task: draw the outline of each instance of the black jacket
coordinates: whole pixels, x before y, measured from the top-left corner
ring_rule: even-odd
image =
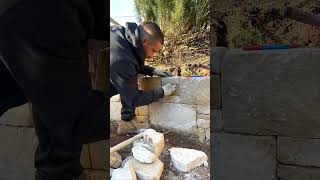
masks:
[[[153,75],[153,68],[149,66],[144,65],[145,55],[141,41],[139,29],[137,24],[133,23],[126,23],[126,27],[118,26],[110,27],[110,78],[111,84],[116,90],[120,95],[123,108],[122,111],[122,120],[128,121],[132,119],[135,115],[134,113],[135,107],[140,106],[147,105],[159,99],[164,97],[164,93],[161,87],[153,90],[147,91],[142,91],[138,89],[137,78],[137,74]]]

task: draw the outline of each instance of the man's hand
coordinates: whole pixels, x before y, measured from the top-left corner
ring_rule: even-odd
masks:
[[[162,87],[162,88],[164,92],[164,96],[169,96],[176,90],[177,86],[175,85],[170,84],[166,84],[166,85]]]
[[[155,68],[153,71],[153,74],[158,76],[165,77],[172,77],[173,75],[172,74],[168,72],[163,69],[159,68]]]

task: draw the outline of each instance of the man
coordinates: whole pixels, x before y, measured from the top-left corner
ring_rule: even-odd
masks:
[[[304,12],[302,10],[295,8],[290,7],[286,7],[282,10],[284,18],[285,17],[290,18],[303,23],[315,26],[320,26],[320,15],[313,14]]]
[[[82,144],[93,142],[106,139],[109,133],[108,124],[105,118],[107,106],[104,93],[91,90],[88,72],[88,51],[97,52],[96,48],[103,49],[106,45],[97,40],[107,40],[107,24],[105,10],[107,1],[93,0],[13,0],[1,0],[0,5],[0,74],[1,85],[0,92],[0,116],[8,109],[30,101],[32,105],[35,129],[38,137],[39,143],[35,154],[36,180],[72,180],[78,178],[82,172],[80,161],[80,156]]]
[[[158,25],[152,22],[145,22],[140,25],[133,23],[126,23],[126,27],[118,26],[110,27],[110,79],[111,85],[109,97],[112,97],[113,95],[120,94],[122,106],[121,115],[121,121],[118,127],[117,134],[123,134],[135,132],[138,128],[138,124],[135,115],[135,109],[137,106],[141,106],[149,104],[159,99],[172,94],[176,90],[176,85],[169,84],[150,91],[139,91],[137,83],[137,74],[164,76],[172,76],[171,74],[161,69],[148,66],[144,64],[146,58],[153,58],[154,54],[159,52],[164,42],[164,37]]]

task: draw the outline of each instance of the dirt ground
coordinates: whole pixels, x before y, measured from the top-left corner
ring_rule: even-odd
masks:
[[[176,133],[163,131],[158,129],[154,129],[158,132],[164,133],[165,141],[165,147],[159,159],[164,163],[164,170],[161,177],[161,180],[210,180],[210,148],[209,144],[201,143],[196,137],[192,137],[178,134]],[[192,170],[188,173],[183,173],[176,169],[171,161],[170,154],[168,150],[172,147],[177,147],[190,148],[200,150],[206,153],[208,157],[208,166],[204,166],[198,167]],[[111,126],[110,143],[111,147],[125,140],[130,138],[132,136],[124,135],[122,136],[116,135],[116,130],[117,124],[112,122]],[[131,152],[132,145],[120,151],[118,151],[121,155],[124,160],[127,157],[132,155]]]

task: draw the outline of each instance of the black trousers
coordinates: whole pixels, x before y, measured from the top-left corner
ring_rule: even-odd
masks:
[[[35,154],[36,180],[69,180],[80,175],[82,169],[80,163],[80,156],[82,144],[108,139],[109,131],[109,120],[106,119],[108,102],[102,93],[90,90],[86,44],[87,38],[87,26],[90,22],[83,10],[78,9],[68,1],[62,0],[28,0],[13,7],[0,17],[0,76],[1,84],[0,115],[9,108],[22,104],[28,101],[32,102],[35,128],[39,140],[39,144]]]

